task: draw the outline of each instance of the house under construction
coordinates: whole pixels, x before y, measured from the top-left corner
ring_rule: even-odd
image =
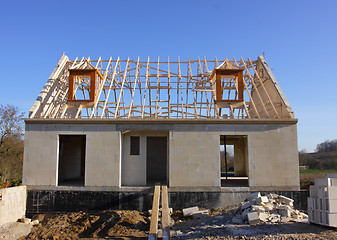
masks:
[[[63,55],[29,112],[29,118],[25,119],[26,125],[23,182],[31,192],[31,205],[37,204],[35,194],[39,191],[99,191],[121,192],[140,191],[159,183],[167,185],[170,192],[210,192],[221,193],[237,191],[245,192],[256,191],[299,191],[299,177],[296,120],[289,104],[264,58],[260,55],[256,60],[232,59],[167,59],[104,59],[77,58],[73,60]],[[234,160],[233,170],[222,166],[221,159],[225,158],[227,166],[227,149],[232,149]]]

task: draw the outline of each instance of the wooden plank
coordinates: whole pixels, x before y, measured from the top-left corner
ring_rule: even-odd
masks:
[[[256,91],[259,99],[264,111],[269,119],[270,117],[270,116],[266,108],[261,96],[259,91],[254,81],[254,79],[251,75],[248,68],[247,68],[246,64],[243,59],[242,57],[241,60],[249,76]],[[252,101],[252,98],[251,99]]]
[[[271,103],[273,109],[276,114],[277,118],[281,118],[280,117],[274,105],[273,101],[272,101],[270,96],[264,85],[264,84],[255,68],[253,67],[251,68],[254,70],[256,78],[257,77],[258,78],[263,89],[264,90],[269,102]],[[249,57],[248,59],[249,61],[252,66],[253,66],[253,64],[250,59]]]
[[[159,206],[160,194],[160,185],[156,185],[154,191],[153,202],[152,209],[150,226],[149,235],[149,240],[157,239],[158,227]]]
[[[106,107],[107,106],[110,93],[110,92],[112,88],[112,86],[115,80],[116,73],[117,67],[119,63],[119,58],[118,56],[115,66],[112,76],[112,77],[109,88],[108,93],[107,93],[103,108],[102,109],[101,115],[100,118],[104,118],[103,117]]]
[[[170,212],[168,202],[168,195],[167,186],[162,186],[161,198],[162,206],[162,239],[165,240],[169,240],[170,238]]]
[[[132,111],[133,104],[133,100],[135,92],[135,89],[137,84],[139,69],[139,56],[137,61],[136,68],[136,72],[134,84],[132,92],[131,100],[129,108],[128,117],[129,119]]]
[[[146,93],[148,83],[149,67],[150,58],[148,56],[148,61],[146,67],[146,80],[144,90],[144,94],[142,108],[142,118],[144,118],[145,107]]]

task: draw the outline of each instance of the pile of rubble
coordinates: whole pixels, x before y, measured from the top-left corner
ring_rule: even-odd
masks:
[[[261,196],[260,192],[258,192],[249,194],[245,202],[241,203],[234,213],[234,217],[232,218],[232,222],[238,224],[248,223],[252,225],[263,223],[271,224],[276,223],[286,223],[290,221],[301,222],[307,222],[308,218],[307,214],[301,212],[293,208],[293,204],[294,200],[281,195],[271,193],[266,196]]]

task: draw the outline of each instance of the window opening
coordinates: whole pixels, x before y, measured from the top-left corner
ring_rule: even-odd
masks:
[[[140,137],[138,136],[131,136],[130,139],[130,155],[140,155]]]

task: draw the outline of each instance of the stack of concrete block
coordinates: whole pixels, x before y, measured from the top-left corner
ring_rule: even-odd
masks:
[[[241,203],[234,213],[232,220],[233,223],[242,224],[246,222],[252,225],[263,223],[285,223],[289,221],[293,221],[300,222],[305,221],[308,217],[307,215],[293,208],[293,204],[294,200],[283,196],[271,193],[266,196],[261,196],[260,192],[256,192],[248,195],[246,201]]]
[[[191,208],[186,208],[181,211],[183,211],[183,215],[184,217],[193,216],[193,218],[199,219],[209,216],[209,211],[207,210],[199,210],[199,208],[197,207],[189,207]]]
[[[310,186],[310,196],[308,199],[308,208],[309,222],[321,225],[333,227],[337,227],[337,174],[327,174],[325,178],[316,178],[314,181],[314,185]]]

